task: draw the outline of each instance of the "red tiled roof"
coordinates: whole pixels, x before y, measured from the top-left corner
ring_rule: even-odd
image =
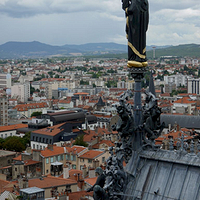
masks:
[[[196,101],[192,101],[189,97],[184,97],[176,101],[173,102],[175,103],[188,104],[190,104],[196,103]]]
[[[89,95],[89,93],[81,92],[77,92],[79,93],[74,93],[74,95]]]
[[[27,128],[28,126],[28,124],[13,124],[15,125],[1,126],[0,127],[0,132],[14,130],[16,130],[20,128]]]
[[[79,158],[84,158],[93,159],[100,155],[104,153],[103,151],[90,150],[85,153],[79,156]]]
[[[50,188],[58,186],[63,186],[68,185],[77,184],[77,181],[69,179],[65,179],[51,176],[46,176],[48,177],[43,177],[43,180],[39,179],[40,178],[36,179],[30,179],[29,182],[29,187],[33,187],[46,188]]]
[[[14,107],[14,109],[17,109],[17,111],[28,111],[30,109],[44,108],[48,107],[48,104],[45,102],[40,102],[42,103],[38,103],[24,104],[19,104]]]
[[[48,147],[47,147],[43,150],[41,151],[41,155],[44,157],[48,157],[57,155],[64,154],[66,152],[66,148],[65,147],[61,147],[53,145],[53,150],[48,149]]]
[[[92,177],[94,178],[88,178],[84,179],[85,182],[92,186],[96,183],[97,177]]]
[[[92,146],[94,148],[100,148],[98,147],[102,144],[105,144],[110,147],[111,146],[115,146],[113,142],[109,140],[103,140],[98,143]]]
[[[69,200],[79,200],[82,198],[80,197],[84,197],[87,196],[85,197],[89,196],[92,197],[93,196],[93,192],[79,191],[80,192],[75,192],[69,193]]]
[[[64,124],[66,123],[61,123],[63,124],[60,124],[53,126],[37,130],[32,132],[33,133],[41,134],[44,135],[48,135],[52,136],[56,135],[65,129],[60,129],[60,127]]]

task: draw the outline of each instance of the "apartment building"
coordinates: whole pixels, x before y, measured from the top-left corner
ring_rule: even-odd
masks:
[[[0,125],[4,126],[7,125],[8,125],[8,99],[6,97],[0,96]]]
[[[19,101],[23,102],[27,102],[29,97],[30,97],[30,83],[28,82],[26,82],[22,84],[18,83],[12,86],[11,87],[11,97],[15,97],[19,99]]]
[[[11,75],[9,74],[2,74],[1,72],[0,77],[0,87],[1,89],[6,88],[11,88]]]
[[[188,93],[196,94],[200,94],[200,79],[194,79],[190,78],[192,79],[188,79],[188,83],[187,88]]]

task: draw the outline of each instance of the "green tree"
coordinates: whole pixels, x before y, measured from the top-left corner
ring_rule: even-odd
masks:
[[[16,136],[12,136],[7,138],[6,138],[4,143],[3,144],[3,148],[5,148],[7,150],[12,151],[21,152],[26,149],[26,147],[23,143],[23,142],[22,138]]]
[[[27,131],[22,139],[22,142],[25,147],[27,146],[27,143],[30,147],[31,132],[30,130],[28,133]]]
[[[41,112],[36,111],[38,112],[33,112],[31,115],[31,117],[35,116],[39,116],[43,113]]]
[[[83,146],[87,147],[88,145],[84,140],[84,135],[82,134],[80,135],[76,138],[74,143],[72,144],[76,145]]]
[[[4,148],[3,147],[3,145],[5,141],[3,138],[0,138],[0,149]]]
[[[31,86],[33,85],[30,84],[30,94],[33,94],[35,92],[35,88]]]

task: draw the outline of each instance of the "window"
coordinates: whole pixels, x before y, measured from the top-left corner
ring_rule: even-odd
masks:
[[[63,155],[61,155],[60,158],[61,162],[63,159]]]
[[[33,142],[35,140],[35,136],[33,136]]]
[[[7,134],[5,134],[5,138],[7,138]]]
[[[50,163],[49,162],[49,158],[46,158],[46,164]]]
[[[45,143],[45,138],[43,138],[43,143]]]
[[[33,144],[33,149],[35,149],[35,144]]]
[[[73,164],[72,167],[72,169],[76,169],[76,165]]]
[[[39,149],[39,145],[37,145],[37,149]]]
[[[92,159],[88,159],[88,163],[92,163]]]
[[[51,157],[50,160],[51,163],[55,162],[54,161],[54,157]]]
[[[80,170],[83,170],[84,166],[85,165],[80,165]]]
[[[72,161],[76,161],[76,156],[75,155],[71,155],[71,159]]]
[[[60,155],[57,157],[57,161],[60,161],[61,160],[61,156]]]
[[[10,136],[12,136],[12,133],[10,133]]]
[[[50,144],[52,144],[52,139],[50,139]]]
[[[80,161],[83,162],[84,162],[84,158],[81,158]]]
[[[105,161],[105,157],[102,157],[102,163],[106,162]]]
[[[46,173],[48,173],[48,170],[46,170]]]
[[[70,160],[70,157],[67,153],[66,156],[66,160]]]

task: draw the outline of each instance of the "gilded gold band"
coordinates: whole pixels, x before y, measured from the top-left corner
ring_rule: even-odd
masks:
[[[129,42],[128,41],[128,45],[136,55],[143,59],[147,58],[146,57],[146,56],[139,53],[133,45]]]
[[[129,19],[127,15],[126,20],[126,24],[129,29],[129,23],[128,19]]]

